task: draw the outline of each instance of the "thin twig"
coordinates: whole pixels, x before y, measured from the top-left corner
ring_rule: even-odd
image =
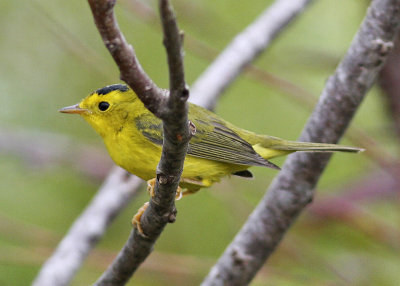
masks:
[[[110,223],[131,200],[137,193],[138,188],[141,184],[143,180],[131,175],[124,170],[115,166],[90,204],[75,222],[52,255],[43,266],[40,272],[33,283],[33,285],[42,286],[68,285],[71,280],[83,261],[87,256],[89,252],[103,235]]]
[[[163,120],[164,139],[161,159],[157,168],[154,195],[141,218],[142,234],[134,227],[127,242],[115,260],[94,285],[124,285],[152,250],[155,242],[167,224],[175,221],[176,211],[174,200],[181,174],[189,140],[192,134],[190,133],[187,115],[187,101],[189,93],[184,80],[182,49],[182,39],[181,34],[177,26],[175,16],[168,0],[160,0],[160,13],[162,21],[164,34],[164,43],[167,51],[170,80],[170,92],[168,96],[151,81],[141,68],[131,46],[127,44],[122,34],[119,30],[113,11],[115,1],[99,0],[89,0],[95,21],[103,40],[121,70],[121,78],[129,84],[150,111]]]
[[[262,13],[258,18],[233,40],[230,44],[207,69],[197,80],[191,89],[192,95],[201,94],[201,97],[196,97],[195,103],[209,108],[213,106],[218,97],[240,73],[245,66],[252,61],[266,49],[270,43],[279,33],[283,29],[312,1],[310,0],[277,0]]]
[[[265,196],[250,216],[248,220],[205,279],[202,285],[246,285],[250,282],[269,256],[275,249],[285,233],[300,213],[313,199],[313,190],[329,159],[330,154],[302,153],[295,153],[289,157],[278,176],[274,180]],[[332,77],[328,80],[319,102],[303,131],[300,140],[307,141],[336,143],[343,134],[366,93],[373,83],[387,56],[393,45],[393,41],[398,31],[400,19],[400,0],[374,0],[370,7],[360,29],[355,37],[349,50]]]

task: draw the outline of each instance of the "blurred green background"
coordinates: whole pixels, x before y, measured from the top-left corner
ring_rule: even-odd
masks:
[[[119,82],[119,73],[96,30],[87,1],[22,1],[2,0],[0,4],[0,220],[0,285],[29,285],[43,263],[95,193],[112,164],[99,137],[81,118],[59,114],[58,108],[76,103],[93,90],[106,85]],[[279,248],[253,281],[251,285],[396,285],[400,279],[399,195],[396,184],[391,190],[383,184],[383,180],[393,180],[390,172],[380,166],[385,159],[397,160],[398,141],[393,132],[384,97],[379,88],[374,88],[365,100],[352,124],[357,130],[351,130],[341,143],[373,148],[361,155],[335,154],[321,179],[314,203],[299,219],[284,239]],[[255,62],[259,74],[245,73],[225,93],[216,107],[217,113],[238,126],[258,132],[290,139],[298,137],[310,113],[305,101],[316,101],[326,80],[346,51],[364,16],[369,1],[325,0],[317,1],[273,42],[272,46]],[[198,285],[239,229],[265,192],[276,171],[262,168],[252,168],[256,178],[251,181],[233,177],[177,202],[178,214],[176,223],[168,226],[158,241],[154,252],[134,276],[129,285]],[[186,78],[192,84],[217,54],[272,1],[253,0],[245,1],[223,0],[215,1],[173,0],[179,24],[185,32],[185,56]],[[154,1],[120,0],[116,9],[119,23],[129,42],[133,45],[144,68],[159,86],[168,88],[166,59]],[[130,218],[149,197],[144,190],[115,221],[74,279],[72,285],[88,285],[96,280],[124,243],[130,231]],[[363,185],[372,188],[375,181],[377,190],[367,193]],[[284,159],[276,159],[275,163],[282,165]]]

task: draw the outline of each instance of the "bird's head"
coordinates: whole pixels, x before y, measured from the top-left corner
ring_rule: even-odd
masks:
[[[104,87],[93,92],[85,98],[78,104],[66,107],[60,109],[59,112],[71,114],[79,114],[103,137],[107,134],[111,134],[119,129],[129,117],[134,116],[136,110],[140,105],[140,101],[134,92],[125,85],[119,84],[115,84]]]

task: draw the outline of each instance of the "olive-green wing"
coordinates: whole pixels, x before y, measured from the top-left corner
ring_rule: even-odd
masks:
[[[196,127],[196,132],[189,143],[187,154],[193,156],[206,159],[240,165],[251,166],[261,166],[279,169],[277,166],[261,157],[258,153],[255,152],[251,145],[243,139],[235,132],[224,124],[224,122],[214,117],[208,117],[206,122],[200,119],[192,118],[188,117]],[[162,121],[150,114],[144,114],[135,119],[136,126],[147,139],[156,144],[162,145],[163,138]]]

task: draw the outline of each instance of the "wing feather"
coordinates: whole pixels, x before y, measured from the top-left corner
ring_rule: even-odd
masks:
[[[263,158],[253,149],[252,145],[239,136],[236,132],[225,125],[223,121],[215,117],[210,116],[208,122],[193,118],[189,114],[189,118],[196,127],[197,131],[189,143],[187,154],[196,157],[233,164],[249,166],[262,166],[278,169],[280,168]],[[162,145],[163,138],[162,121],[150,114],[145,114],[135,119],[136,126],[147,139],[158,145]]]

